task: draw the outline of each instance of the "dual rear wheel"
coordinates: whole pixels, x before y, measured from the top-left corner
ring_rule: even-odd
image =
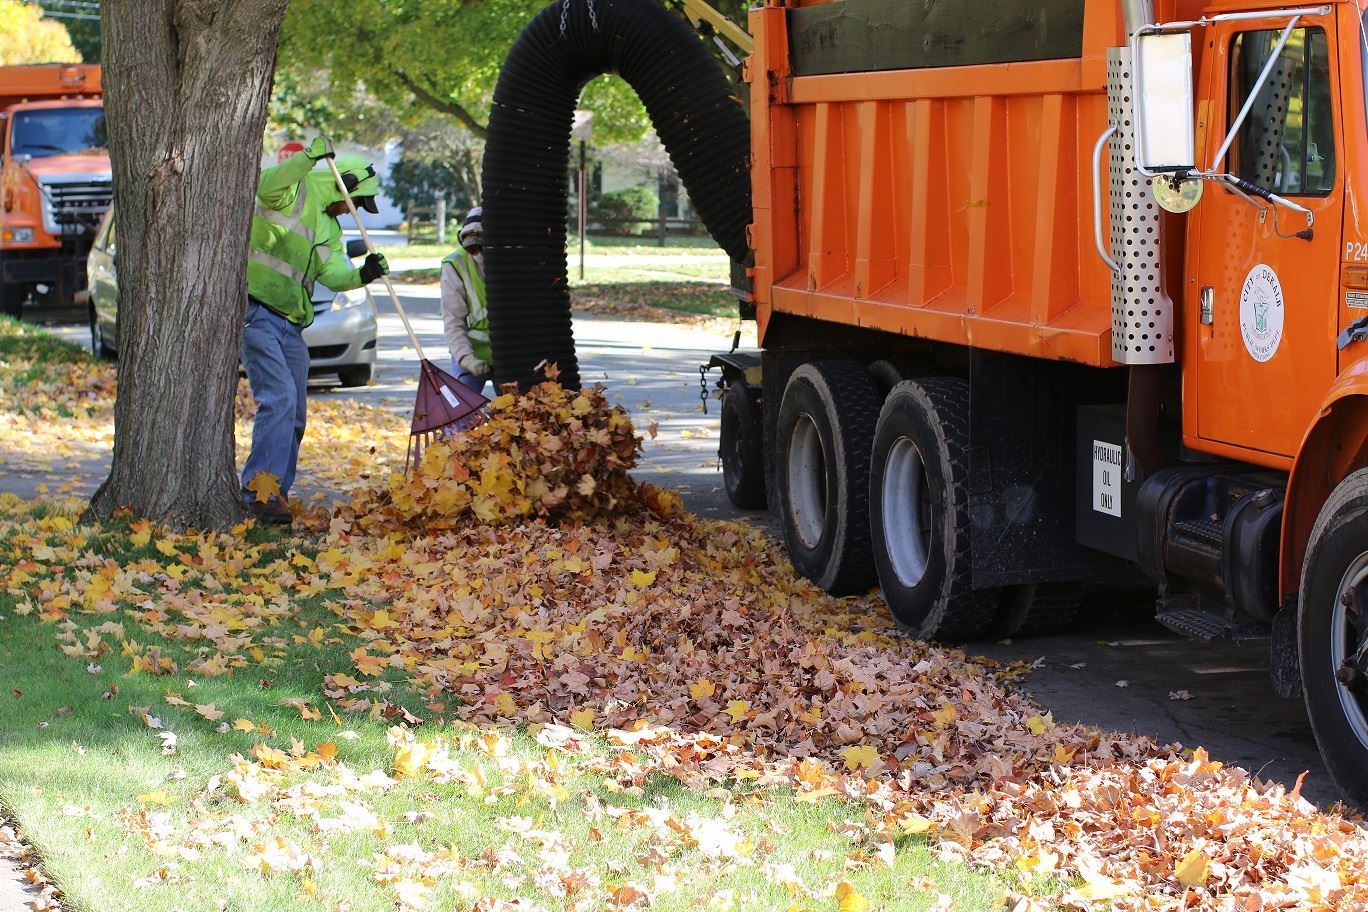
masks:
[[[1047,583],[981,591],[973,586],[970,503],[968,493],[969,385],[957,378],[900,370],[884,361],[874,373],[851,361],[820,361],[802,365],[790,378],[778,414],[776,468],[779,508],[787,550],[797,571],[834,595],[864,592],[877,583],[897,623],[920,639],[969,640],[991,631],[998,636],[1051,632],[1068,625],[1076,614],[1081,587],[1074,583]]]

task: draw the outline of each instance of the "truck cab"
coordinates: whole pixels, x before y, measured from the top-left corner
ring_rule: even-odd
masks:
[[[746,270],[763,352],[722,357],[722,467],[737,506],[767,505],[778,517],[794,568],[837,595],[878,585],[896,621],[917,636],[949,640],[1058,631],[1078,615],[1082,583],[1135,564],[1155,581],[1157,621],[1192,638],[1267,642],[1274,693],[1303,699],[1331,775],[1349,798],[1368,805],[1368,209],[1368,23],[1359,2],[1286,5],[1264,0],[1041,0],[1028,10],[996,0],[970,0],[944,7],[862,0],[795,0],[751,10],[752,265]]]
[[[70,307],[85,284],[85,259],[96,229],[113,196],[98,65],[0,67],[0,282],[4,313],[18,317],[27,301]]]

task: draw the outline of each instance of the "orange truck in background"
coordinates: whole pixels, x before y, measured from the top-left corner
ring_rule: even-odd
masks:
[[[1083,584],[1136,565],[1156,581],[1158,621],[1197,640],[1228,638],[1269,643],[1273,687],[1266,696],[1303,697],[1330,774],[1348,797],[1368,807],[1368,87],[1368,24],[1361,0],[1301,5],[1252,0],[958,0],[940,5],[891,0],[768,0],[750,12],[751,173],[754,211],[745,297],[757,321],[762,352],[721,354],[721,454],[727,491],[736,504],[775,512],[795,568],[834,594],[880,589],[899,624],[920,637],[956,640],[1061,630],[1079,615]]]
[[[85,286],[85,261],[96,229],[112,198],[111,171],[105,134],[100,65],[52,65],[0,66],[0,304],[7,315],[19,317],[27,301],[63,307],[72,306]]]

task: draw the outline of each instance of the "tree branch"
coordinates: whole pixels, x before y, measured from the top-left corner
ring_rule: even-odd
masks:
[[[395,76],[415,97],[419,102],[438,111],[452,115],[465,127],[482,139],[487,138],[487,127],[477,122],[473,116],[460,104],[437,96],[408,75],[404,70],[395,70]]]

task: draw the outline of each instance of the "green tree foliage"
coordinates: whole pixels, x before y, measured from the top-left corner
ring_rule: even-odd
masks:
[[[390,115],[410,125],[432,112],[443,113],[481,139],[485,132],[491,95],[508,49],[527,24],[547,5],[543,0],[335,0],[294,0],[285,19],[280,57],[282,80],[293,78],[296,86],[316,80],[315,74],[326,71],[326,93],[335,109],[345,108],[360,86],[390,110]],[[584,90],[580,105],[595,112],[595,142],[640,138],[650,126],[644,110],[629,87],[614,76],[594,79]],[[742,0],[724,0],[717,6],[740,23],[746,22]]]
[[[81,55],[73,45],[67,29],[60,21],[44,17],[42,9],[19,0],[0,0],[0,65],[43,63],[69,63],[81,61]]]
[[[38,5],[51,14],[56,13],[78,13],[82,18],[63,17],[61,21],[65,24],[72,43],[85,62],[96,63],[101,61],[100,11],[84,4],[100,0],[38,0]]]

